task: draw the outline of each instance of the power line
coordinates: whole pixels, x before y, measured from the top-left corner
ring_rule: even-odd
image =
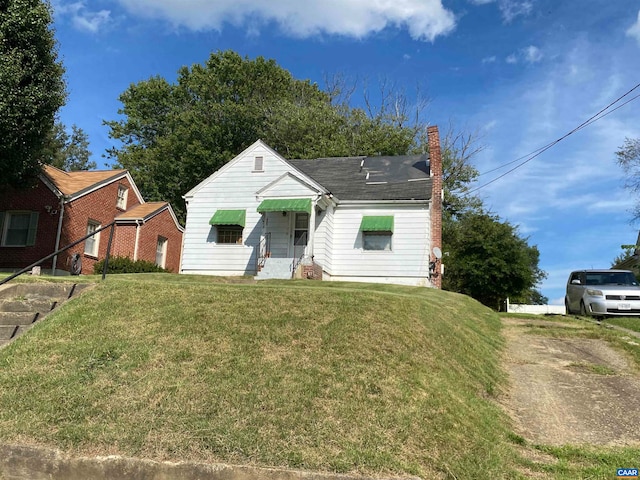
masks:
[[[575,128],[559,138],[532,152],[479,175],[485,175],[513,164],[521,160],[526,159],[514,167],[490,181],[464,193],[464,195],[468,195],[481,189],[499,180],[537,157],[569,136],[586,127],[615,111],[634,100],[640,97],[640,94],[635,96],[613,109],[607,112],[611,107],[640,87],[640,82],[635,86]]]

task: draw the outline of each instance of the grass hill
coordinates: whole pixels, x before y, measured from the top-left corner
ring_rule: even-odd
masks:
[[[79,454],[117,454],[161,460],[190,460],[372,474],[414,474],[426,478],[441,477],[486,479],[516,476],[517,449],[507,417],[492,399],[506,382],[499,365],[502,345],[499,316],[468,297],[431,289],[381,285],[297,281],[250,284],[205,277],[153,274],[112,276],[67,304],[0,353],[0,441],[51,446]]]

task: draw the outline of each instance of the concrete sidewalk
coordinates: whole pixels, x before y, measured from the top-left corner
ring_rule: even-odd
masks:
[[[420,480],[420,477],[371,477],[309,472],[281,469],[262,468],[247,466],[236,466],[221,464],[207,464],[192,462],[161,462],[116,456],[100,457],[73,457],[57,450],[40,447],[33,447],[10,445],[0,445],[0,480]]]

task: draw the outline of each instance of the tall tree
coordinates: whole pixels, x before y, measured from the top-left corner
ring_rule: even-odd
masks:
[[[472,159],[485,148],[479,141],[479,133],[456,129],[451,122],[442,139],[443,189],[444,193],[443,204],[443,210],[444,222],[452,221],[462,214],[473,212],[479,213],[482,209],[483,203],[479,197],[469,193],[472,186],[479,176],[479,172],[472,163]]]
[[[546,277],[546,273],[538,268],[539,254],[537,247],[528,245],[526,240],[519,236],[516,228],[507,222],[502,222],[493,214],[472,212],[461,215],[455,222],[451,222],[448,229],[443,231],[443,242],[448,253],[446,274],[443,278],[443,288],[468,295],[490,307],[499,310],[503,301],[508,297],[534,300],[541,296],[535,290],[535,286]]]
[[[39,172],[44,146],[48,135],[53,127],[55,114],[64,103],[66,96],[62,65],[57,59],[57,49],[53,31],[50,26],[52,22],[51,8],[48,1],[38,0],[0,0],[0,187],[9,185],[17,187],[27,185],[36,179]]]
[[[333,97],[308,81],[294,79],[291,74],[275,62],[261,57],[251,60],[231,51],[213,53],[205,63],[179,69],[177,83],[171,84],[159,76],[130,86],[120,97],[124,119],[104,122],[110,129],[110,137],[120,142],[120,146],[109,150],[107,154],[121,166],[130,170],[146,199],[170,201],[180,216],[185,215],[182,195],[256,140],[261,139],[288,158],[407,153],[416,143],[416,128],[401,122],[401,117],[385,113],[372,117],[363,110],[349,108],[348,104],[335,102]]]
[[[640,138],[632,139],[626,137],[624,144],[616,153],[617,161],[625,173],[625,187],[636,195],[640,193]],[[640,201],[638,201],[633,211],[633,219],[636,220],[640,219]]]
[[[96,168],[96,163],[90,159],[91,155],[89,148],[88,134],[74,124],[71,129],[71,136],[67,131],[65,125],[58,121],[52,130],[45,145],[45,151],[43,155],[43,161],[60,169],[66,171],[72,171],[91,170]]]

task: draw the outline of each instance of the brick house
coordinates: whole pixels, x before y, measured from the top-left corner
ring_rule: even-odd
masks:
[[[127,256],[135,260],[148,260],[174,272],[179,271],[183,230],[168,202],[145,202],[128,171],[122,170],[66,172],[51,166],[45,166],[36,185],[32,189],[21,190],[11,189],[0,193],[0,270],[14,270],[27,266],[115,220],[116,224],[112,244],[111,254],[115,256]],[[91,274],[95,263],[106,256],[110,229],[106,229],[54,258],[42,264],[43,269],[55,269],[57,273],[69,273],[72,268],[72,257],[81,260],[74,262],[82,274]]]

